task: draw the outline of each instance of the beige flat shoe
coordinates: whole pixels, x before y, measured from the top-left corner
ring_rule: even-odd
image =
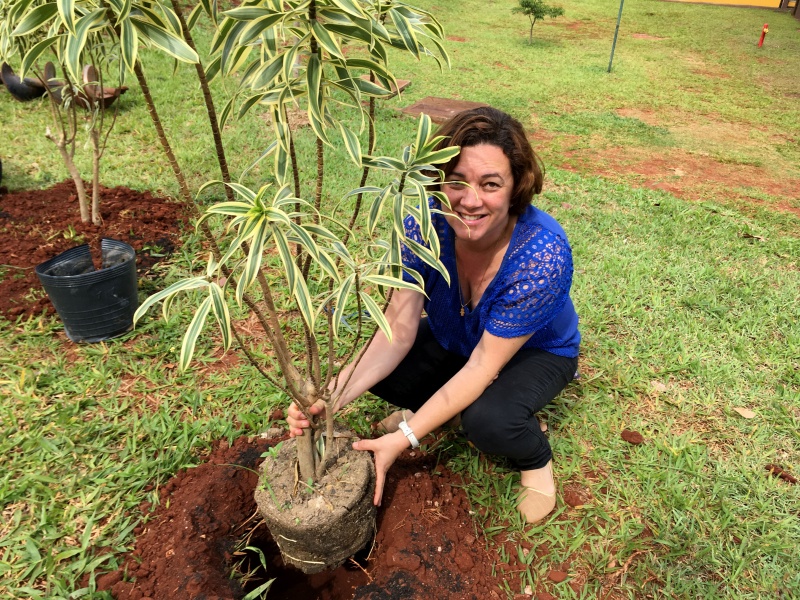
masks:
[[[399,428],[399,422],[406,421],[414,416],[414,412],[407,410],[399,410],[392,413],[387,417],[380,421],[375,428],[376,432],[387,434],[396,432]]]
[[[525,519],[527,523],[534,524],[540,521],[552,512],[555,507],[556,501],[556,491],[549,493],[540,490],[534,487],[530,487],[520,486],[517,508],[520,513]],[[552,461],[547,464],[545,468],[549,470],[549,474],[552,479]]]

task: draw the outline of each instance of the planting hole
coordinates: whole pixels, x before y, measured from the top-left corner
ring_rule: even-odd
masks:
[[[368,547],[336,569],[311,575],[307,575],[294,567],[283,564],[278,547],[262,522],[254,531],[249,541],[249,547],[258,549],[263,555],[267,568],[262,567],[260,554],[254,550],[247,550],[243,559],[238,568],[237,576],[242,577],[245,595],[270,579],[275,579],[267,594],[268,600],[351,600],[356,589],[369,583],[370,579],[366,572],[370,548]]]

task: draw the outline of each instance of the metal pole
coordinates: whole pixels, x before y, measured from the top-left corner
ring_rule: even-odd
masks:
[[[610,73],[612,68],[613,59],[619,30],[624,2],[624,0],[621,0],[620,5],[618,17],[612,47],[608,70],[607,72]],[[797,1],[800,3],[800,0]]]

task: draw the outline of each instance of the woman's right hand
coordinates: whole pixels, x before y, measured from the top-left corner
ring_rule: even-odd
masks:
[[[294,401],[289,406],[287,413],[287,423],[289,427],[289,431],[290,437],[302,436],[304,429],[310,427],[310,423],[305,414],[300,409]],[[314,416],[324,415],[325,411],[325,404],[323,400],[319,400],[309,408],[309,413]]]

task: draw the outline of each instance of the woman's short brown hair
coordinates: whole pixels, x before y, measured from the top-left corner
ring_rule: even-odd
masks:
[[[492,107],[480,107],[458,113],[442,125],[436,134],[447,138],[439,144],[439,148],[458,146],[462,148],[485,144],[495,145],[501,149],[509,160],[514,181],[509,212],[513,215],[520,215],[531,202],[533,195],[541,193],[544,177],[544,166],[541,160],[533,150],[528,140],[524,129],[520,122],[504,112]],[[447,177],[454,170],[460,157],[456,156],[441,168]]]

